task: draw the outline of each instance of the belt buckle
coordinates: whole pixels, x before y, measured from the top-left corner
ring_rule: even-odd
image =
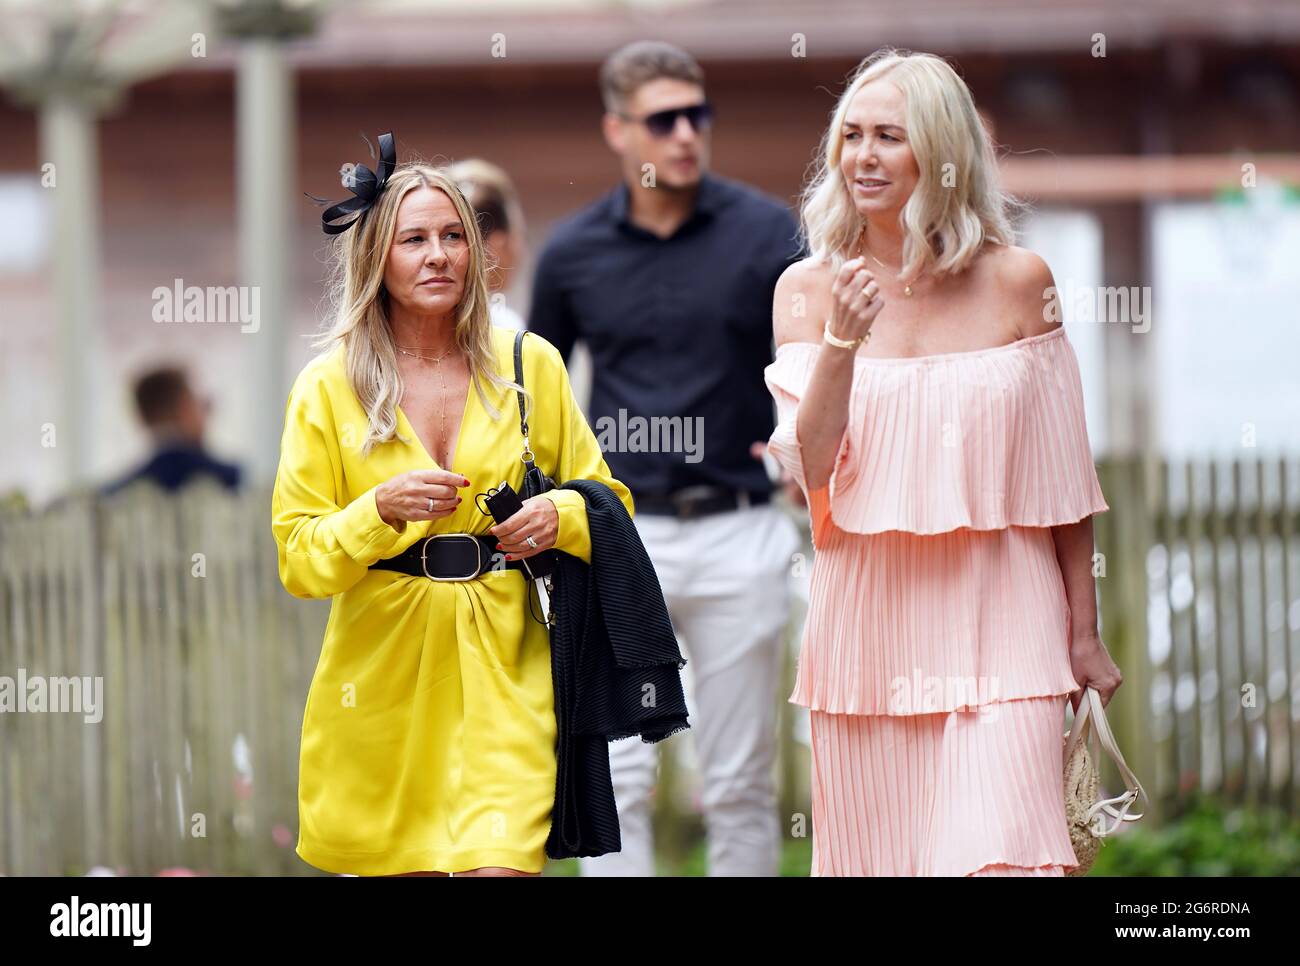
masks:
[[[696,515],[694,505],[700,504],[718,491],[715,487],[701,484],[680,489],[671,493],[670,498],[677,510],[678,519],[690,519]]]
[[[466,533],[451,533],[449,534],[437,534],[427,537],[421,546],[421,563],[424,574],[428,579],[438,581],[460,581],[472,579],[478,576],[482,569],[482,545],[474,535]],[[463,576],[440,577],[429,574],[427,567],[427,549],[430,542],[436,539],[463,538],[472,542],[476,549],[477,564],[473,572]]]

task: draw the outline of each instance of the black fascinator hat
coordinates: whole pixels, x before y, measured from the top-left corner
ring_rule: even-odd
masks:
[[[321,215],[323,231],[329,235],[341,234],[363,218],[365,213],[377,200],[396,166],[395,145],[392,132],[387,132],[378,136],[379,151],[377,155],[373,145],[362,135],[370,151],[371,158],[378,161],[377,170],[373,171],[364,164],[359,163],[354,165],[343,182],[354,197],[332,204],[326,199],[305,193],[307,197],[319,205],[330,205]]]

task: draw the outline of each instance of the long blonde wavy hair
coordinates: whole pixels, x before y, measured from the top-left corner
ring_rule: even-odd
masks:
[[[398,437],[397,407],[403,394],[403,382],[398,368],[388,309],[389,296],[383,285],[387,258],[395,233],[399,204],[409,192],[425,187],[443,191],[450,199],[463,225],[468,251],[464,292],[456,311],[455,342],[466,358],[475,391],[494,420],[501,415],[484,394],[484,381],[501,388],[522,389],[497,371],[490,319],[485,250],[480,227],[463,193],[443,169],[415,161],[395,167],[374,205],[362,217],[360,222],[336,237],[328,294],[329,309],[326,327],[312,345],[327,354],[343,344],[349,381],[368,418],[368,430],[360,451],[367,457],[375,445]],[[531,407],[531,395],[524,391],[527,404]]]
[[[812,258],[829,262],[837,272],[865,227],[840,170],[844,124],[851,101],[865,84],[886,76],[904,93],[907,137],[920,171],[917,185],[899,216],[904,239],[901,277],[910,281],[927,272],[935,275],[956,274],[968,267],[986,242],[1010,244],[1015,240],[1010,217],[1024,206],[1001,190],[994,147],[966,84],[947,62],[938,56],[885,47],[864,59],[852,74],[835,107],[820,146],[814,174],[802,194],[801,226]],[[952,163],[955,183],[944,186],[945,164]]]

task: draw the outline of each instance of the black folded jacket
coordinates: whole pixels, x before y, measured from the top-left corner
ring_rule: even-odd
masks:
[[[613,490],[598,481],[579,479],[561,485],[581,493],[586,504],[591,541],[591,565],[562,552],[552,582],[552,604],[556,619],[550,631],[557,737],[557,786],[546,854],[553,859],[600,855],[622,849],[609,763],[608,741],[638,735],[646,742],[656,742],[689,727],[680,670],[686,663],[680,652],[656,573],[629,513]]]

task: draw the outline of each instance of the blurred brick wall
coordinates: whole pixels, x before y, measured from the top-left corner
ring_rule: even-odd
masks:
[[[122,467],[144,448],[126,402],[125,379],[147,361],[173,356],[193,363],[217,398],[212,441],[219,450],[238,458],[248,420],[282,415],[247,413],[238,387],[246,345],[237,328],[161,326],[150,321],[151,291],[177,277],[196,285],[236,285],[233,76],[211,70],[177,73],[136,87],[100,126],[103,254],[104,375],[109,386],[95,463],[103,472]],[[607,191],[619,177],[616,161],[601,140],[595,65],[510,65],[450,69],[307,70],[298,76],[297,191],[339,198],[338,166],[368,157],[358,133],[396,132],[399,159],[483,156],[507,168],[521,191],[534,255],[555,219]],[[1114,54],[1102,62],[1086,56],[964,56],[957,60],[1001,143],[1018,152],[1085,154],[1300,150],[1300,116],[1277,90],[1300,75],[1300,51],[1272,50],[1269,57],[1285,68],[1280,80],[1250,76],[1251,50],[1199,50],[1191,71],[1176,46],[1163,51]],[[793,204],[851,60],[789,60],[705,62],[709,93],[719,109],[712,156],[715,171],[747,181]],[[6,381],[0,439],[30,438],[32,413],[52,413],[55,401],[55,326],[43,272],[7,277],[0,271],[0,373]],[[315,330],[327,250],[316,205],[295,193],[295,312],[290,328],[299,335]],[[0,105],[0,176],[38,172],[36,126],[31,113]],[[1109,205],[1104,218],[1130,233],[1139,205]],[[1136,274],[1138,252],[1130,245],[1122,264],[1107,267],[1120,277]],[[526,311],[528,265],[512,289],[513,305]],[[297,337],[289,358],[293,372],[310,356],[305,340]],[[26,476],[11,466],[0,479],[0,491]],[[57,482],[40,469],[36,488],[46,491]]]

